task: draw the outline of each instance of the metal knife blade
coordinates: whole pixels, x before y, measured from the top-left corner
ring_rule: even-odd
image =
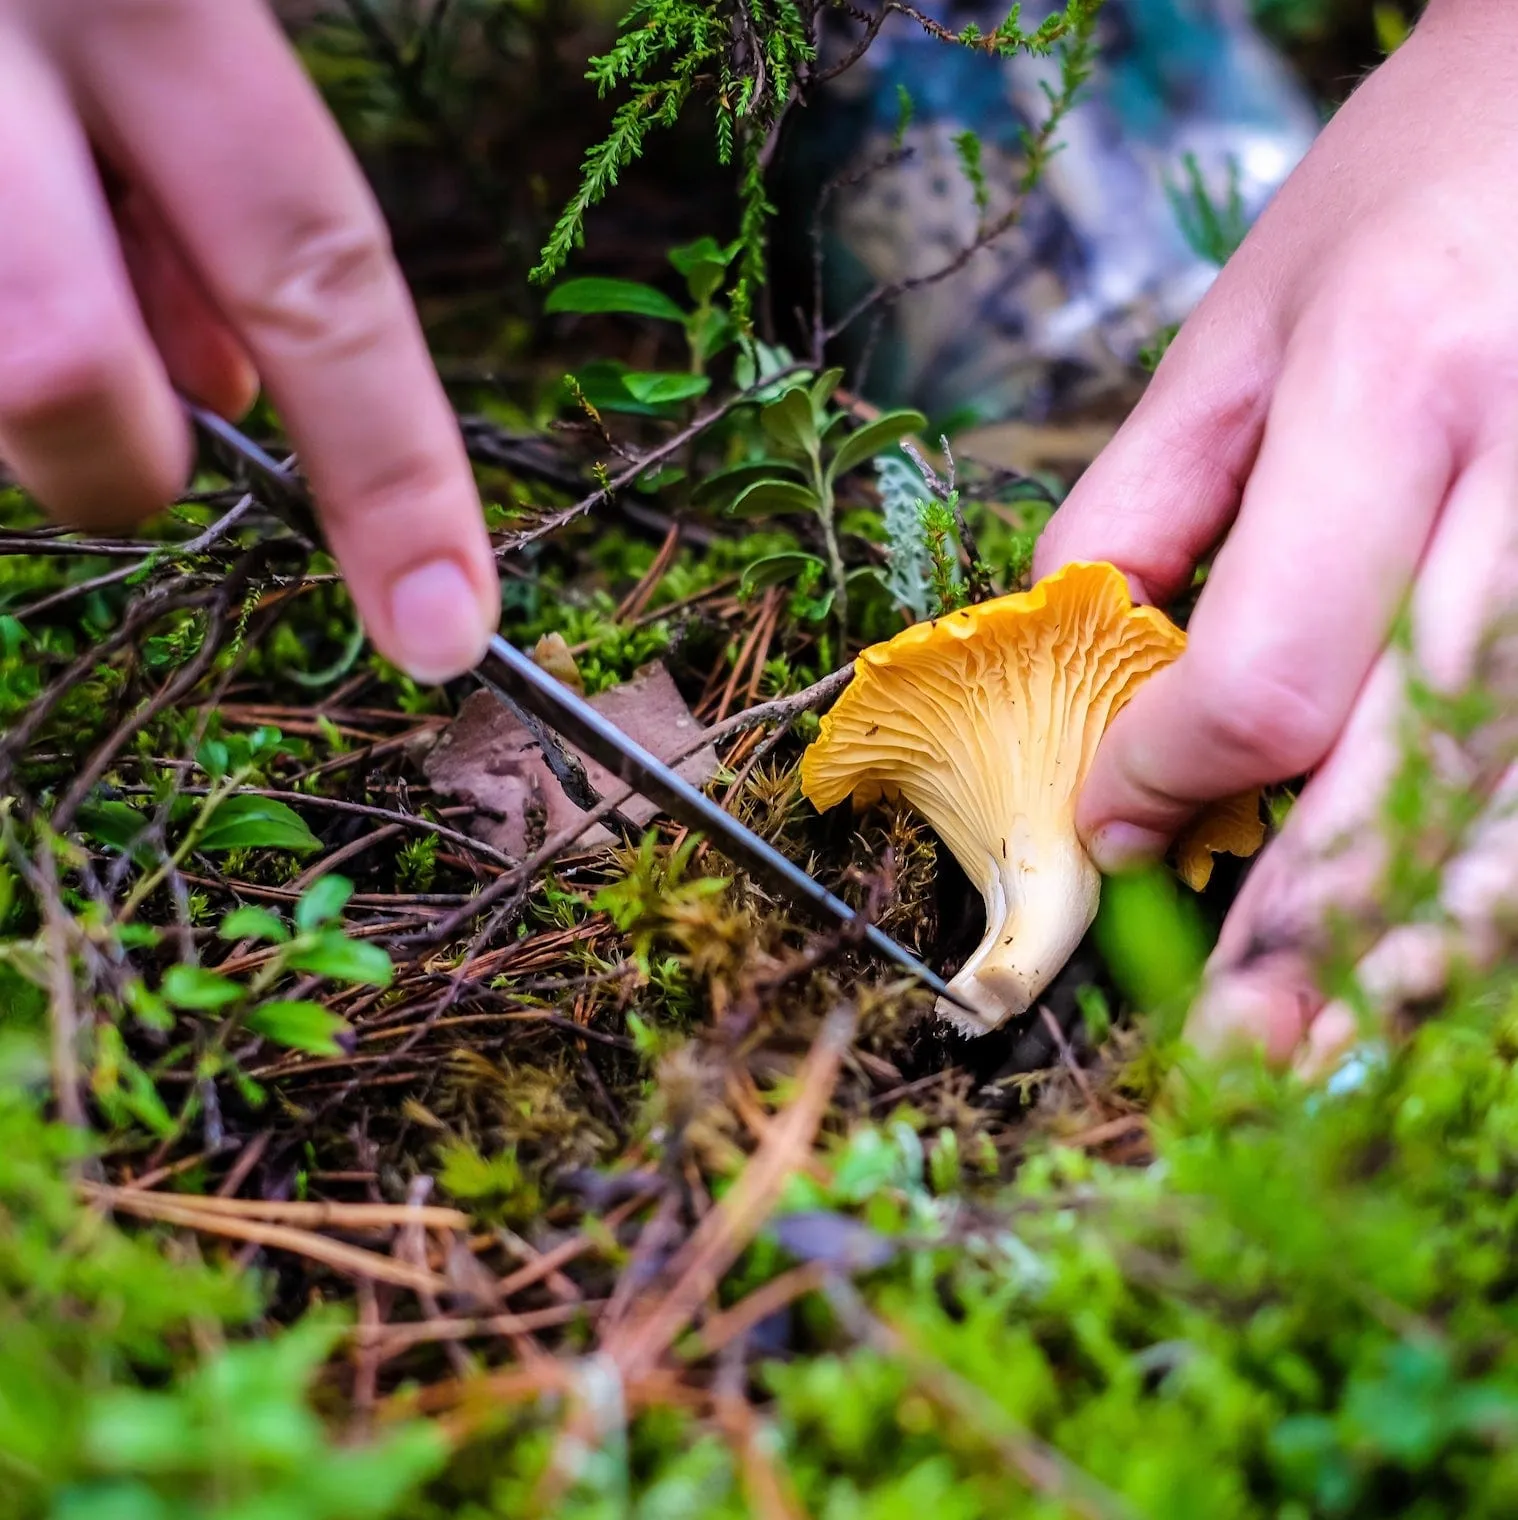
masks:
[[[848,926],[861,922],[858,914],[788,858],[732,816],[498,634],[491,639],[487,658],[494,661],[490,679],[516,702],[680,823],[709,837],[725,856],[767,884],[806,903],[819,913]],[[310,507],[303,485],[266,451],[234,425],[186,401],[191,420],[217,444],[233,452],[274,487],[284,501]],[[864,924],[860,932],[864,942],[906,971],[941,998],[974,1013],[935,972],[874,924]]]
[[[708,836],[724,855],[773,887],[801,899],[822,914],[849,926],[859,921],[859,915],[817,881],[600,714],[591,705],[498,635],[491,638],[489,655],[496,663],[491,675],[513,699],[676,820]],[[864,942],[903,968],[939,996],[962,1006],[943,980],[906,949],[872,923],[862,928]]]

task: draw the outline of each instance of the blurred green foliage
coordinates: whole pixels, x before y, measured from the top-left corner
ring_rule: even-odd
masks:
[[[307,1396],[342,1331],[336,1321],[313,1319],[268,1342],[225,1346],[221,1335],[255,1320],[262,1295],[254,1278],[201,1264],[183,1248],[162,1248],[151,1234],[125,1234],[86,1202],[75,1186],[90,1170],[91,1140],[42,1117],[47,1071],[40,1026],[42,997],[0,965],[0,1511],[10,1520],[380,1520],[441,1463],[444,1444],[427,1426],[410,1425],[373,1444],[346,1445],[315,1415]]]

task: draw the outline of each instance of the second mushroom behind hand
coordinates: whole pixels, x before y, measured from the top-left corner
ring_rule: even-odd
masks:
[[[1075,831],[1075,803],[1104,729],[1143,681],[1181,655],[1186,635],[1157,608],[1132,604],[1122,572],[1106,563],[1073,563],[1024,592],[1004,596],[915,625],[859,655],[854,680],[827,716],[801,764],[801,789],[822,810],[852,797],[858,807],[884,796],[902,798],[932,825],[984,899],[987,933],[949,986],[974,1015],[941,999],[937,1011],[969,1034],[986,1033],[1029,1008],[1075,950],[1096,916],[1101,878]],[[1264,841],[1257,796],[1251,805],[1227,807],[1230,822],[1253,816],[1254,828],[1230,828],[1212,840],[1205,814],[1181,846],[1182,873],[1193,888],[1205,886],[1215,849],[1250,855]]]

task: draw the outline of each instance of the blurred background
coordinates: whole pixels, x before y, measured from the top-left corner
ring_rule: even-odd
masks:
[[[836,350],[874,402],[913,405],[1007,464],[1027,465],[1025,426],[1090,417],[1097,433],[1077,427],[1068,447],[1082,454],[1129,405],[1146,356],[1192,305],[1326,116],[1407,28],[1407,7],[1347,0],[1109,0],[1102,13],[1097,68],[1061,133],[1063,145],[1014,228],[954,276],[902,302],[882,325],[857,324]],[[618,0],[284,0],[279,11],[367,165],[448,379],[485,377],[508,390],[559,378],[577,340],[602,334],[539,321],[543,293],[526,279],[550,226],[577,183],[582,154],[605,135],[616,105],[585,80],[586,60],[607,48],[624,7]],[[940,42],[899,20],[787,122],[771,147],[772,281],[757,317],[767,341],[796,343],[812,298],[813,227],[823,224],[826,304],[834,313],[876,284],[922,276],[1013,201],[1027,126],[1040,118],[1050,62],[1022,57],[1006,63]],[[738,216],[733,172],[715,161],[709,113],[698,101],[589,217],[585,249],[568,270],[669,283],[668,248],[704,235],[732,237]],[[952,29],[995,26],[1006,10],[983,0],[934,0],[923,13]],[[823,67],[847,63],[859,26],[823,27]],[[984,197],[961,170],[958,140],[968,130],[979,140]]]

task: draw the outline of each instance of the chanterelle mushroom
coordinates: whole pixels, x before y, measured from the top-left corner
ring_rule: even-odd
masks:
[[[985,1032],[1027,1009],[1072,953],[1096,916],[1100,876],[1076,835],[1074,815],[1078,793],[1106,725],[1144,679],[1179,656],[1186,635],[1155,607],[1132,605],[1122,573],[1109,564],[1074,563],[1031,588],[913,626],[858,657],[854,680],[829,714],[801,763],[802,791],[821,810],[853,795],[857,805],[897,794],[926,816],[985,899],[987,930],[983,941],[950,985],[977,1018],[941,1000],[939,1012],[972,1033]],[[1253,838],[1243,823],[1249,804],[1230,812],[1235,827],[1219,836],[1204,828],[1191,834],[1188,877],[1204,880],[1215,848],[1251,854],[1264,837],[1255,799]]]

